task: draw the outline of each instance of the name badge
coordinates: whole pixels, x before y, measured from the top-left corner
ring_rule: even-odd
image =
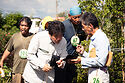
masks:
[[[101,77],[97,76],[96,76],[92,77],[92,79],[90,81],[90,83],[102,83],[102,81]]]
[[[73,36],[71,39],[71,43],[73,46],[77,46],[78,43],[79,45],[80,40],[78,36]]]
[[[19,52],[19,56],[22,58],[27,58],[27,53],[28,53],[26,49],[21,49]]]

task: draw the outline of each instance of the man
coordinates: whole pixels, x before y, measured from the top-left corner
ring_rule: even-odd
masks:
[[[65,38],[67,42],[67,50],[69,57],[71,54],[72,58],[77,57],[75,50],[76,50],[76,47],[71,44],[71,41],[72,37],[77,36],[78,36],[78,37],[80,40],[81,41],[85,40],[86,36],[84,32],[83,30],[82,32],[82,27],[80,22],[79,19],[82,14],[82,13],[81,9],[77,6],[75,6],[71,8],[70,9],[68,16],[70,18],[68,19],[63,22],[65,27],[64,39]],[[55,78],[56,82],[57,83],[72,83],[74,77],[77,77],[77,74],[76,70],[77,68],[74,64],[66,63],[66,65],[63,71],[62,69],[59,70],[58,68],[56,75],[57,75],[56,77],[58,78]],[[60,73],[61,74],[66,74],[62,76],[62,75],[60,77]],[[74,83],[76,82],[75,80]]]
[[[27,61],[26,57],[27,55],[27,51],[29,43],[33,35],[30,33],[29,32],[30,26],[31,28],[32,23],[31,19],[28,17],[24,17],[20,20],[19,24],[20,30],[20,32],[16,33],[10,38],[9,42],[8,42],[6,47],[7,47],[3,54],[2,58],[0,62],[0,66],[3,67],[3,63],[4,61],[13,50],[14,54],[13,63],[12,80],[12,83],[19,83],[23,82],[22,79],[22,77],[21,76],[24,70],[25,65]]]
[[[26,83],[53,83],[54,81],[54,75],[55,77],[54,69],[56,65],[56,62],[58,65],[56,66],[63,68],[65,63],[63,62],[65,61],[61,61],[67,56],[66,47],[66,41],[64,37],[63,36],[65,28],[64,29],[64,24],[62,22],[58,21],[49,21],[47,25],[47,29],[44,31],[40,32],[35,35],[34,36],[31,41],[28,49],[28,61],[25,68],[23,75],[24,79],[25,79]],[[58,57],[59,57],[57,61],[56,61],[54,65],[52,64],[51,63],[51,57],[53,60],[52,55]]]
[[[105,33],[100,29],[99,28],[98,21],[96,17],[93,13],[87,12],[83,14],[81,18],[82,26],[83,26],[82,30],[84,30],[86,34],[90,36],[91,41],[89,47],[89,51],[88,53],[84,51],[84,50],[83,46],[79,45],[77,47],[76,51],[80,53],[84,57],[78,57],[77,59],[71,60],[73,63],[78,63],[80,62],[82,66],[82,68],[89,68],[88,77],[88,83],[109,83],[109,75],[106,65],[107,58],[108,54],[111,49],[110,48],[110,44],[108,39]]]
[[[75,6],[71,8],[70,9],[68,16],[70,18],[68,19],[63,22],[65,26],[65,31],[64,36],[67,41],[67,50],[68,54],[72,55],[74,52],[76,48],[71,44],[71,38],[74,36],[78,36],[81,42],[82,41],[86,39],[86,35],[85,34],[83,30],[82,32],[82,26],[80,20],[79,20],[82,14],[82,12],[80,8],[76,6]]]

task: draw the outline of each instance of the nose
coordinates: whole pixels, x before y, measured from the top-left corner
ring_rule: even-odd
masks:
[[[78,22],[79,20],[80,22],[79,18],[74,19]]]
[[[59,42],[60,40],[61,39],[57,39],[56,42]]]
[[[25,27],[26,26],[22,26],[23,30]]]

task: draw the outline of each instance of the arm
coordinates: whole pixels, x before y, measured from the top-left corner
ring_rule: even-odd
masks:
[[[85,57],[87,58],[82,57],[81,59],[81,63],[83,68],[90,67],[101,67],[105,66],[105,64],[106,62],[109,49],[109,44],[110,46],[108,39],[104,38],[102,39],[98,39],[93,42],[90,43],[90,49],[89,47],[90,51],[94,46],[96,50],[96,57],[91,58],[93,57]]]
[[[64,68],[65,64],[65,61],[63,61],[64,57],[65,59],[68,54],[66,50],[66,48],[67,44],[65,39],[63,37],[63,41],[60,47],[62,51],[60,54],[60,61],[59,59],[56,63],[58,64],[58,67]]]
[[[61,46],[60,46],[62,51],[60,55],[60,59],[62,59],[66,58],[66,57],[68,54],[66,50],[67,43],[65,39],[66,38],[62,38],[63,40]]]
[[[7,58],[10,53],[7,49],[4,51],[4,52],[0,62],[0,66],[3,67],[3,63],[6,58]]]
[[[13,46],[13,39],[14,35],[13,35],[8,42],[5,47],[6,47],[6,50],[4,52],[0,62],[0,66],[3,67],[3,63],[4,61],[14,49]]]
[[[83,68],[94,67],[101,67],[105,66],[105,65],[107,58],[108,53],[109,49],[108,51],[109,46],[109,42],[106,40],[102,40],[104,39],[100,40],[98,39],[97,41],[93,43],[91,41],[90,45],[90,49],[89,47],[90,51],[95,45],[96,49],[95,47],[96,51],[96,57],[89,57],[90,52],[88,53],[84,52],[83,55],[85,57],[78,57],[77,59],[71,60],[75,63],[79,63],[80,62],[81,63]]]
[[[49,65],[44,61],[48,58],[43,56],[45,54],[41,51],[40,51],[39,47],[43,45],[40,45],[43,43],[40,41],[44,41],[40,39],[42,39],[43,35],[42,38],[40,35],[42,35],[42,34],[37,34],[35,35],[34,36],[30,42],[28,49],[28,57],[27,58],[29,62],[32,67],[33,68],[38,70],[42,70],[41,69],[45,72],[47,72],[53,68],[49,67],[51,66]]]
[[[81,45],[77,45],[76,49],[76,53],[77,52],[83,56],[84,57],[89,57],[89,52],[88,54],[85,50],[84,52],[84,47]]]
[[[43,63],[37,56],[37,54],[39,46],[39,37],[37,33],[36,35],[33,35],[35,36],[31,39],[28,49],[28,57],[27,58],[31,66],[35,69],[43,68],[44,67]],[[42,54],[41,55],[42,57]]]

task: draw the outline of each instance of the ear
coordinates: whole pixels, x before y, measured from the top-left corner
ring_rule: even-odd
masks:
[[[48,21],[45,25],[45,29],[48,29],[48,23],[49,25]]]
[[[93,25],[91,24],[89,25],[91,29],[94,29]]]

